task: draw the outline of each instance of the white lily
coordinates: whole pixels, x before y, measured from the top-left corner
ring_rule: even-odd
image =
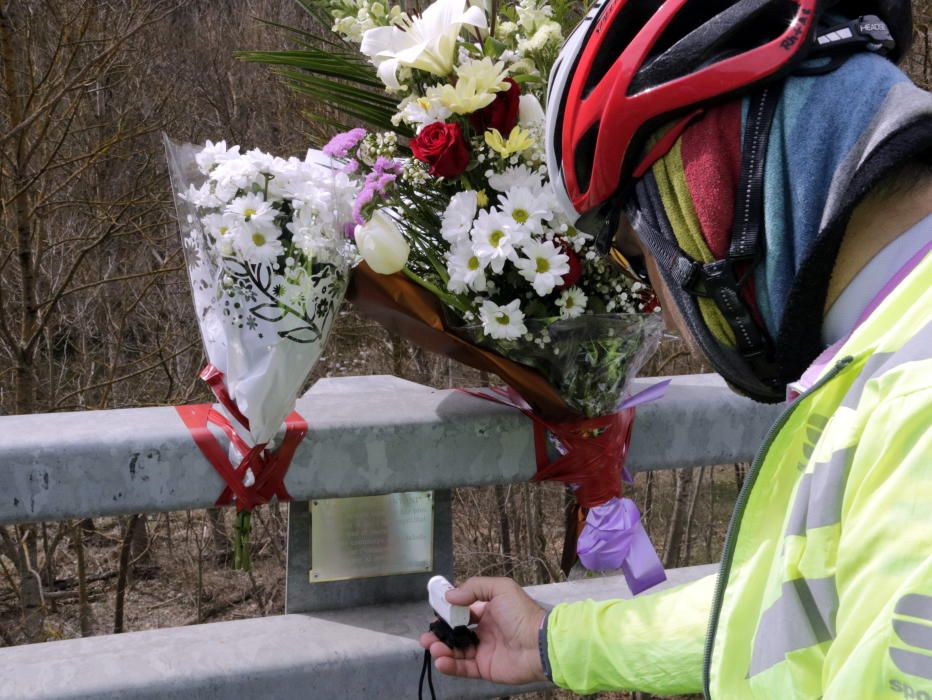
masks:
[[[388,88],[394,90],[400,89],[397,73],[403,67],[418,69],[443,77],[452,72],[456,55],[457,39],[463,26],[467,25],[483,29],[487,28],[486,14],[481,7],[467,7],[466,0],[438,0],[424,10],[420,16],[398,20],[399,26],[375,27],[364,32],[360,49],[376,66],[379,77]]]

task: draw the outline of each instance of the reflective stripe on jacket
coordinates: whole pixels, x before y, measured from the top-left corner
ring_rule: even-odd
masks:
[[[635,689],[662,695],[704,691],[712,698],[774,698],[835,699],[932,697],[932,253],[911,272],[842,346],[837,361],[811,390],[795,401],[775,426],[754,463],[736,505],[718,577],[709,577],[661,593],[628,600],[559,605],[549,614],[547,640],[554,682],[581,693],[613,689]]]

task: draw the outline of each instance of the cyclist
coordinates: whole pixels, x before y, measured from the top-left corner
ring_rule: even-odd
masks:
[[[551,75],[547,114],[549,170],[557,196],[579,229],[592,232],[603,250],[614,244],[629,258],[640,258],[669,320],[736,390],[761,401],[790,402],[753,464],[736,506],[718,575],[636,599],[562,604],[546,613],[510,579],[473,578],[448,594],[448,601],[474,605],[479,645],[453,652],[430,634],[421,638],[441,672],[505,683],[551,680],[578,693],[630,689],[664,695],[701,692],[713,698],[932,698],[932,280],[932,96],[913,85],[895,65],[909,44],[913,24],[909,2],[605,0],[596,4],[566,43]]]

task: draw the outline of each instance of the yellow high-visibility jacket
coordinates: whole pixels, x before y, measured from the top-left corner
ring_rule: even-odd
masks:
[[[559,605],[548,615],[547,647],[553,678],[558,685],[583,693],[612,689],[635,689],[659,694],[700,693],[715,699],[755,698],[831,700],[932,698],[932,257],[929,253],[854,332],[814,386],[791,405],[772,430],[753,465],[737,501],[718,574],[667,591],[630,600]]]

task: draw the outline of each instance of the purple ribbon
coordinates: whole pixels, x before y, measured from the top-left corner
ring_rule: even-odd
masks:
[[[583,566],[589,570],[606,571],[621,569],[631,592],[635,595],[665,580],[665,571],[642,523],[640,513],[633,501],[627,498],[614,498],[604,504],[590,509],[577,544],[577,553]],[[617,410],[634,407],[660,399],[665,393],[672,380],[665,380],[656,383],[621,402]],[[622,472],[624,482],[632,483],[633,479],[625,467]]]
[[[587,516],[586,523],[577,543],[577,551],[580,561],[588,570],[607,571],[621,569],[630,590],[635,595],[665,580],[665,571],[642,523],[640,513],[634,502],[627,498],[615,498],[604,504],[590,509]]]
[[[649,402],[657,400],[663,396],[672,380],[668,379],[654,384],[621,402],[618,406],[617,410],[633,407]]]
[[[617,409],[619,411],[624,409],[633,407],[660,399],[665,393],[672,380],[668,379],[656,383],[621,402]],[[622,470],[622,480],[629,484],[633,483],[633,478],[625,466]]]

